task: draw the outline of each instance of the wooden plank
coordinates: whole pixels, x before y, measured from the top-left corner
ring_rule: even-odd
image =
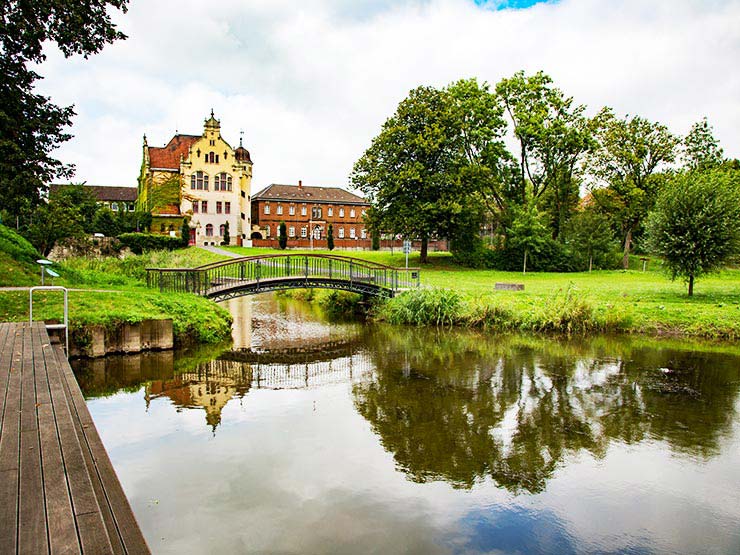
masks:
[[[42,469],[44,480],[44,493],[46,501],[49,544],[51,554],[80,554],[81,550],[72,506],[72,502],[63,460],[53,404],[51,402],[50,384],[46,365],[49,358],[56,363],[48,336],[38,332],[33,335],[34,349],[41,355],[36,363],[38,417],[41,449]]]
[[[18,482],[20,431],[21,368],[22,364],[22,350],[23,332],[21,327],[13,326],[13,347],[11,351],[11,360],[8,372],[8,380],[2,432],[0,436],[0,476],[2,480],[0,484],[0,547],[0,553],[15,553],[17,544],[18,504]]]
[[[13,357],[13,351],[15,339],[15,333],[11,333],[11,324],[4,323],[0,325],[0,435],[2,434],[2,430],[5,411],[5,403],[7,395],[7,391],[10,374],[10,369]]]
[[[60,361],[66,389],[76,412],[77,418],[81,424],[85,442],[89,450],[99,478],[104,489],[107,502],[114,517],[118,533],[127,554],[149,554],[150,552],[136,519],[91,417],[71,368],[64,357],[62,346],[54,345],[54,351]]]
[[[112,549],[87,467],[82,452],[82,448],[75,430],[74,419],[76,418],[68,401],[57,356],[47,358],[47,372],[49,377],[50,391],[55,413],[59,438],[75,516],[83,552],[90,546],[95,546],[96,553],[113,553]],[[80,528],[80,519],[84,515],[85,526]],[[107,545],[106,549],[100,549],[100,545]]]
[[[48,541],[46,523],[46,511],[41,468],[41,457],[37,417],[33,343],[32,339],[33,327],[29,325],[23,325],[24,332],[22,358],[21,415],[18,519],[18,553],[38,554],[48,552]]]

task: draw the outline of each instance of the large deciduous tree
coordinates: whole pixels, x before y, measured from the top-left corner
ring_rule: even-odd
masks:
[[[688,282],[688,295],[692,297],[695,278],[718,269],[732,257],[740,253],[740,171],[714,170],[703,172],[690,172],[679,176],[662,191],[648,220],[648,235],[652,249],[663,257],[673,279],[682,278]]]
[[[593,144],[588,119],[584,116],[585,106],[574,104],[572,97],[566,97],[562,91],[554,86],[551,78],[540,71],[530,77],[520,71],[509,78],[503,79],[496,85],[496,92],[513,126],[513,133],[519,147],[519,176],[517,182],[517,196],[521,204],[526,203],[529,193],[534,203],[549,191],[549,208],[552,213],[553,235],[556,239],[578,199],[573,194],[573,188],[578,189],[576,174],[578,162]]]
[[[683,150],[682,155],[684,167],[691,171],[712,169],[721,165],[724,160],[723,150],[719,145],[719,141],[714,137],[712,129],[706,117],[694,124],[687,136],[683,139],[682,144]]]
[[[24,209],[28,210],[37,205],[46,186],[53,179],[71,177],[74,168],[64,164],[50,156],[53,150],[72,136],[64,131],[70,124],[74,112],[72,107],[58,107],[50,99],[34,92],[34,83],[41,77],[29,67],[45,60],[43,46],[52,41],[66,57],[77,54],[86,57],[100,51],[106,44],[126,37],[115,28],[108,11],[109,7],[126,12],[128,0],[6,0],[0,4],[0,133],[0,189],[7,212],[17,214]]]
[[[628,268],[634,233],[640,227],[654,203],[657,195],[659,181],[654,174],[664,165],[674,161],[679,140],[663,125],[638,117],[618,119],[610,108],[604,108],[594,119],[595,136],[599,146],[587,157],[588,169],[596,183],[592,189],[593,198],[600,207],[611,215],[618,224],[623,238],[623,268]]]
[[[433,236],[458,236],[478,230],[487,202],[493,210],[504,205],[503,191],[506,168],[510,160],[502,139],[505,127],[501,109],[486,85],[473,79],[459,81],[442,90],[431,87],[417,87],[399,105],[394,115],[386,121],[379,134],[355,165],[351,178],[354,185],[365,193],[373,205],[372,228],[422,240],[420,260],[426,263],[428,239]]]

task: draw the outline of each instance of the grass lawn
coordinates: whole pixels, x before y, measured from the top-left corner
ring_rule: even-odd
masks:
[[[531,312],[556,297],[570,293],[577,298],[587,302],[597,316],[605,316],[621,322],[621,329],[634,333],[689,335],[715,338],[740,339],[740,270],[729,270],[699,279],[695,286],[695,295],[691,298],[686,295],[686,285],[680,281],[672,282],[661,268],[659,261],[652,261],[647,271],[641,272],[642,262],[637,258],[632,259],[632,270],[601,271],[574,273],[527,273],[469,269],[456,266],[448,253],[429,253],[429,264],[420,265],[418,251],[409,255],[409,266],[422,267],[421,280],[425,286],[453,289],[462,295],[465,302],[471,305],[493,305],[519,313]],[[331,254],[350,256],[401,267],[405,264],[405,256],[402,252],[374,251],[335,251]],[[271,249],[235,247],[227,247],[231,251],[248,256],[260,254],[287,252]],[[519,292],[494,290],[495,282],[523,283],[526,290]],[[327,254],[331,251],[313,251],[289,250],[293,253],[312,252],[318,254]]]

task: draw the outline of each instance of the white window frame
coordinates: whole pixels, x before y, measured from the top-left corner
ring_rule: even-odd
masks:
[[[277,207],[276,212],[277,215],[282,215],[283,213],[283,206],[279,204]]]
[[[350,230],[350,238],[352,239],[356,239],[356,232],[354,227],[351,227]]]
[[[340,209],[339,207],[339,217],[342,218],[343,218],[345,214],[344,209],[342,206]]]
[[[361,231],[361,239],[366,239],[367,237],[367,232],[365,228],[362,228]]]
[[[327,210],[327,213],[328,217],[334,216],[333,215],[333,207],[329,206]]]
[[[295,237],[295,227],[293,226],[289,226],[288,232],[288,236],[291,237]]]
[[[338,231],[338,238],[340,239],[344,239],[345,235],[343,226],[342,228],[341,226]]]
[[[265,204],[264,207],[264,214],[268,215],[271,213],[270,210],[270,206],[269,204]]]
[[[350,211],[350,217],[354,218],[356,215],[355,209],[353,208],[351,208]]]
[[[307,238],[308,236],[308,231],[307,226],[302,226],[301,229],[301,238]]]
[[[290,205],[289,208],[289,215],[295,215],[295,205]]]
[[[306,216],[307,214],[307,207],[305,204],[301,206],[301,216]]]

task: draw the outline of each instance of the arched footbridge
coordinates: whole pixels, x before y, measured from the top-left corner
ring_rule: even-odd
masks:
[[[420,272],[418,268],[397,268],[350,257],[312,254],[272,254],[231,259],[194,268],[147,268],[147,285],[151,288],[157,288],[161,291],[188,292],[211,298],[218,301],[240,296],[294,288],[319,288],[344,290],[371,296],[392,297],[401,291],[420,286]]]

